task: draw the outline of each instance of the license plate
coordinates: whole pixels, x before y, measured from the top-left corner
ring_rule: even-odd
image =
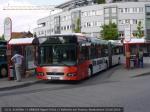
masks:
[[[59,77],[51,77],[52,80],[59,80],[61,78]]]

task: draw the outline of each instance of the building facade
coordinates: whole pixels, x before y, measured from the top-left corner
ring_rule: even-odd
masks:
[[[37,37],[44,36],[48,36],[54,34],[58,34],[71,33],[75,32],[76,28],[79,26],[82,33],[93,36],[100,37],[100,33],[101,27],[103,24],[107,24],[110,22],[116,23],[118,27],[120,37],[124,37],[124,30],[126,25],[129,24],[131,25],[131,30],[133,37],[137,30],[137,28],[138,22],[141,21],[143,29],[142,29],[145,36],[150,39],[150,0],[106,0],[106,4],[99,4],[95,3],[95,0],[72,0],[65,3],[58,5],[56,8],[62,9],[62,11],[56,14],[50,15],[37,21],[38,27],[34,29],[35,34],[36,33]]]

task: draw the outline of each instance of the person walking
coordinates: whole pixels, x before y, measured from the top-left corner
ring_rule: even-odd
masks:
[[[22,69],[22,65],[23,59],[24,57],[18,53],[16,53],[11,59],[14,63],[15,67],[16,79],[17,82],[20,82],[21,80]]]
[[[139,59],[139,67],[142,68],[144,67],[143,62],[143,52],[141,48],[139,51],[138,57]]]

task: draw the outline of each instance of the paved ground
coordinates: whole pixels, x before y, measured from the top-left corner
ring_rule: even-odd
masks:
[[[95,75],[89,79],[82,81],[78,83],[74,83],[61,81],[44,81],[36,83],[37,79],[33,77],[25,79],[21,82],[8,81],[5,79],[0,79],[0,107],[16,106],[19,107],[30,107],[34,106],[39,107],[82,107],[86,106],[91,107],[124,107],[125,112],[149,112],[150,98],[149,96],[150,92],[150,68],[149,70],[150,65],[148,61],[150,59],[148,58],[145,64],[145,68],[139,68],[125,69],[123,64],[112,68],[106,71],[100,72],[99,74]],[[2,89],[3,87],[18,86],[19,84],[20,88],[14,87],[12,88]]]
[[[136,77],[125,80],[121,77],[116,79],[117,75],[115,76],[117,69],[118,71],[121,67],[122,66],[117,66],[107,71],[102,72],[99,74],[95,75],[95,76],[76,84],[73,84],[69,82],[58,81],[42,82],[26,87],[15,89],[8,91],[1,91],[0,94],[0,107],[9,106],[29,107],[33,106],[40,107],[72,107],[81,107],[86,106],[91,107],[95,106],[102,107],[124,107],[125,112],[149,112],[150,108],[149,109],[150,101],[150,96],[149,98],[150,90],[149,82],[150,80],[150,75],[140,77]]]
[[[115,81],[122,80],[126,80],[134,77],[139,76],[150,74],[150,63],[145,63],[144,66],[144,68],[137,68],[125,69],[124,64],[122,64],[116,67],[114,71],[111,73],[110,74],[114,77],[109,77],[110,80]],[[8,81],[8,78],[0,79],[0,91],[3,90],[7,90],[16,88],[20,88],[24,86],[29,86],[33,84],[37,84],[36,83],[40,82],[37,78],[36,80],[36,76],[34,75],[31,77],[25,78],[21,81],[23,82],[17,82],[13,80],[12,81]],[[106,79],[108,78],[107,76]]]

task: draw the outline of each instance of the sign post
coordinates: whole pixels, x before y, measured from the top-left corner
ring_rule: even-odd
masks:
[[[127,24],[127,26],[126,24],[124,29],[125,35],[125,40],[126,42],[130,42],[131,38],[131,24]]]
[[[5,17],[4,24],[4,37],[6,41],[9,41],[11,39],[12,27],[12,22],[11,18],[7,17],[6,19]]]
[[[12,28],[12,23],[11,18],[7,17],[6,17],[4,21],[4,37],[7,42],[8,43],[11,38]],[[13,73],[12,65],[11,67],[9,63],[8,62],[8,79],[10,80],[14,77],[10,75],[14,74]],[[7,60],[9,56],[11,59],[11,51],[8,49],[10,49],[8,45],[7,43]],[[9,62],[9,60],[7,61]]]
[[[124,31],[125,33],[125,39],[124,39],[127,44],[125,46],[126,62],[126,68],[130,68],[130,51],[128,43],[129,42],[131,41],[131,25],[129,24],[128,23],[125,27]]]

